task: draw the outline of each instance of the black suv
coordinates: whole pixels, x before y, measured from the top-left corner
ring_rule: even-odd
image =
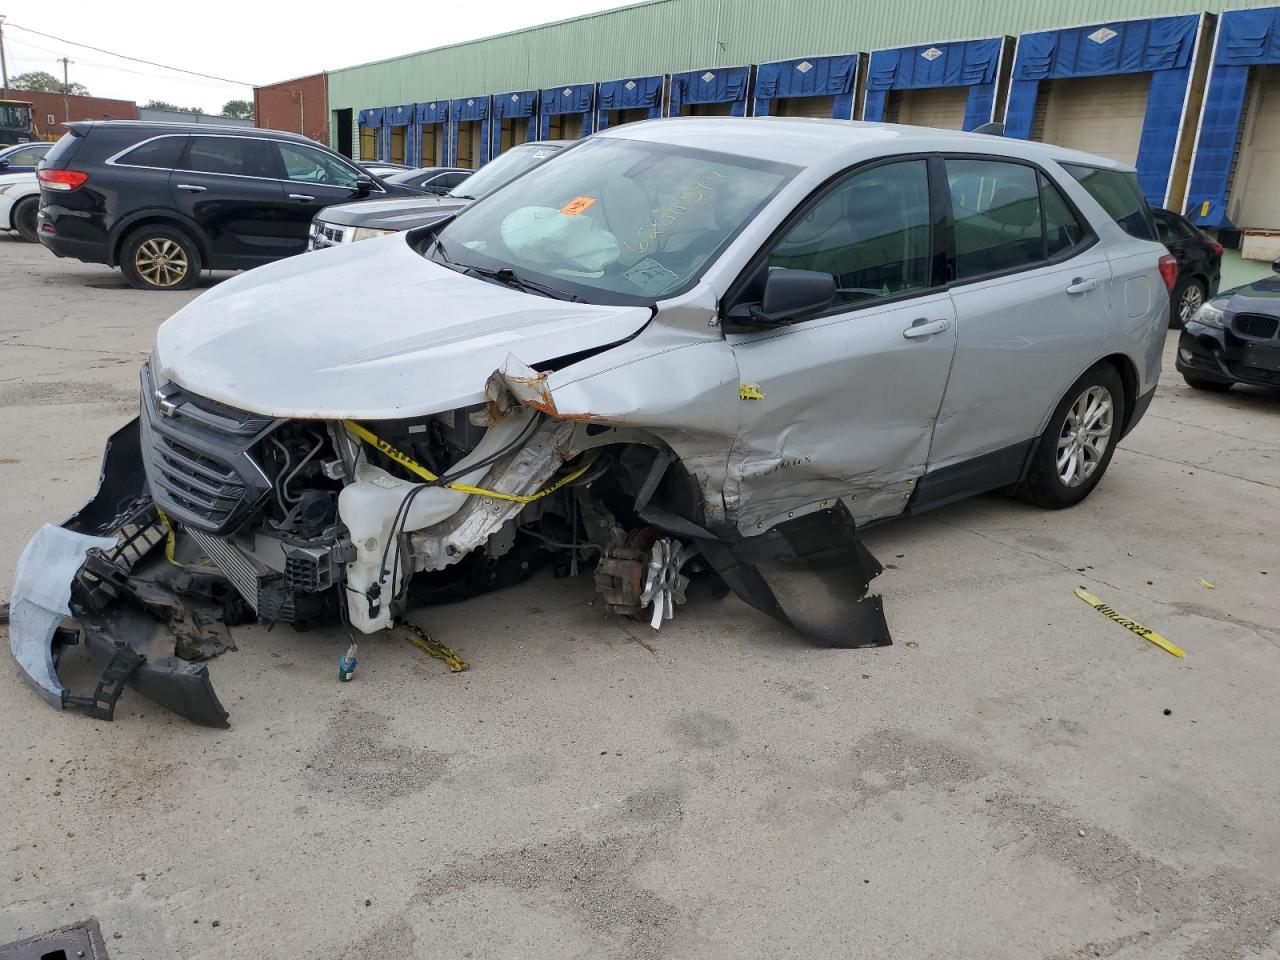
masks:
[[[305,137],[271,130],[186,124],[107,121],[66,123],[69,132],[48,153],[38,174],[41,188],[39,239],[58,256],[120,267],[129,284],[141,289],[186,289],[195,283],[202,269],[242,270],[305,251],[312,216],[327,205],[362,198],[421,195],[417,188],[383,182],[341,156]]]

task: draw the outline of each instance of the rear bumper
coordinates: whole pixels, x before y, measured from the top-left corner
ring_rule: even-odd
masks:
[[[89,263],[101,263],[111,265],[111,253],[100,215],[71,210],[53,203],[44,202],[40,208],[37,231],[41,243],[58,257],[75,259]]]
[[[1224,383],[1242,383],[1274,388],[1280,386],[1280,344],[1273,340],[1268,342],[1246,341],[1230,331],[1189,321],[1180,336],[1175,367],[1181,373]]]
[[[110,260],[106,244],[100,242],[70,239],[46,232],[44,228],[45,221],[41,219],[38,234],[41,243],[58,257],[76,259],[84,262],[108,264]]]

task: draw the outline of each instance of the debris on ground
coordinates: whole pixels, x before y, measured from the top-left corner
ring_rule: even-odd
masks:
[[[1120,614],[1082,586],[1075,588],[1074,594],[1108,618],[1159,647],[1174,656],[1181,658],[1186,655],[1183,651],[1160,634]]]

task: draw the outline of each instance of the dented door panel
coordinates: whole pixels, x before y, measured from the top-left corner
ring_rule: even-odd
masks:
[[[900,513],[926,463],[934,421],[941,402],[955,347],[954,309],[948,294],[940,292],[884,305],[868,307],[766,333],[729,336],[743,383],[758,387],[759,398],[739,400],[739,435],[731,456],[725,498],[744,535],[769,526],[791,513],[822,505],[838,497],[846,498],[858,524]],[[913,326],[944,321],[946,327],[923,338],[905,335]]]

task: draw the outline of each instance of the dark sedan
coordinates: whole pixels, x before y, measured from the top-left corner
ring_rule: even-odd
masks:
[[[1280,276],[1273,276],[1223,293],[1203,304],[1192,318],[1187,319],[1179,341],[1176,367],[1191,388],[1224,392],[1237,382],[1267,387],[1280,387]],[[1280,260],[1273,262],[1273,269],[1280,275]]]
[[[1170,296],[1170,328],[1181,328],[1207,300],[1217,294],[1219,287],[1223,247],[1176,213],[1161,208],[1152,211],[1160,240],[1178,261],[1178,281]]]
[[[387,182],[409,185],[422,190],[428,194],[440,196],[447,194],[473,174],[475,170],[468,168],[438,167],[425,167],[393,173],[382,178]]]

